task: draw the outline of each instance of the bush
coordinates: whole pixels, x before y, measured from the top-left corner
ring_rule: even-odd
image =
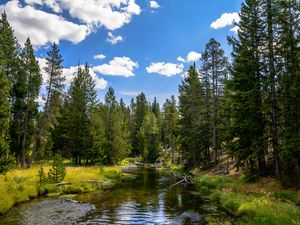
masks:
[[[44,171],[43,165],[41,165],[39,171],[38,170],[39,185],[41,186],[47,184],[48,180],[48,179],[45,172]]]
[[[51,184],[52,183],[58,183],[63,181],[66,174],[66,172],[65,167],[63,163],[63,159],[61,155],[60,154],[56,154],[54,158],[53,164],[52,167],[48,173],[48,178]]]
[[[103,173],[102,173],[106,178],[111,179],[116,179],[120,178],[120,177],[122,173],[121,169],[114,167],[106,167],[103,169]]]

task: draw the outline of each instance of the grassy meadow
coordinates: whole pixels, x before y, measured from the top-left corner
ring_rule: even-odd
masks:
[[[38,172],[41,166],[37,165],[33,165],[30,169],[13,169],[4,175],[0,175],[0,214],[4,213],[12,207],[17,204],[27,201],[40,195],[46,195],[77,194],[99,190],[111,187],[115,181],[128,176],[123,174],[120,168],[116,167],[66,167],[66,175],[63,182],[75,182],[69,185],[56,186],[52,184],[39,185]],[[50,171],[51,166],[44,166],[44,170],[46,174]],[[96,182],[78,182],[80,181],[98,181]]]

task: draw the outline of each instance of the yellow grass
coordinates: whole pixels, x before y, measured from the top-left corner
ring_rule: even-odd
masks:
[[[54,193],[58,194],[63,193],[80,193],[92,191],[100,189],[105,185],[96,185],[88,183],[75,183],[71,185],[59,187],[49,184],[39,188],[38,180],[39,180],[37,175],[40,167],[39,165],[34,165],[29,169],[15,169],[11,170],[5,175],[0,175],[0,214],[2,214],[15,205],[25,201],[27,201],[41,194],[49,194]],[[121,174],[121,169],[114,167],[104,167],[101,169],[98,167],[67,167],[66,169],[67,173],[64,182],[71,182],[91,180],[95,180],[101,182],[105,184],[109,183],[111,186],[111,181],[120,178]],[[46,165],[44,168],[45,173],[47,174],[51,167]]]

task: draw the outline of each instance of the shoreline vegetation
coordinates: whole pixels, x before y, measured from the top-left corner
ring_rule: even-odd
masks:
[[[141,164],[137,166],[148,168],[166,169],[175,175],[187,177],[192,180],[197,194],[201,195],[209,200],[228,213],[235,220],[236,224],[241,225],[247,224],[254,225],[295,225],[300,224],[300,194],[299,190],[292,188],[283,188],[277,179],[269,178],[261,178],[257,180],[249,180],[248,176],[244,174],[233,174],[221,175],[215,170],[211,170],[201,171],[197,168],[190,170],[187,176],[186,171],[182,166],[171,165],[166,167],[162,166],[157,167],[155,164]],[[4,214],[12,207],[21,203],[29,201],[39,196],[58,197],[71,197],[75,194],[79,194],[104,190],[111,188],[117,183],[123,180],[130,180],[135,178],[134,176],[123,172],[135,166],[124,159],[120,166],[105,166],[79,167],[67,166],[65,179],[59,184],[50,184],[40,185],[38,175],[40,165],[34,165],[29,169],[22,169],[18,168],[10,170],[6,175],[0,175],[0,215]],[[43,167],[46,174],[50,170],[51,166],[48,164]],[[175,185],[170,186],[172,189]]]
[[[61,184],[70,183],[65,185],[55,184],[50,184],[48,183],[40,186],[39,181],[38,173],[40,169],[40,165],[34,165],[28,169],[15,168],[17,169],[12,169],[4,175],[0,175],[0,215],[4,214],[11,208],[21,203],[29,201],[39,196],[60,196],[85,193],[89,192],[105,190],[113,187],[118,182],[128,179],[134,179],[135,177],[127,173],[122,173],[122,167],[116,166],[105,166],[101,167],[97,166],[89,167],[76,167],[70,166],[66,167],[66,176]],[[47,174],[51,167],[50,165],[45,165],[43,168]],[[86,181],[94,181],[92,182],[84,182]]]
[[[195,189],[200,193],[205,193],[209,200],[215,203],[229,214],[235,219],[235,224],[240,225],[248,224],[249,225],[300,225],[300,194],[299,190],[290,188],[283,188],[277,179],[269,178],[261,178],[254,181],[250,181],[245,174],[233,175],[213,175],[211,171],[201,172],[197,169],[190,171],[194,176]]]

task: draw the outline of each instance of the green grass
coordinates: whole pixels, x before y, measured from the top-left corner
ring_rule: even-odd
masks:
[[[206,176],[201,176],[194,179],[196,186],[197,186],[201,188],[214,189],[220,189],[229,187],[232,183],[232,179],[228,178],[230,177],[220,176],[212,176],[204,175]]]
[[[199,190],[205,188],[211,191],[209,198],[210,200],[218,202],[223,209],[235,217],[238,225],[300,225],[300,207],[295,204],[298,200],[298,195],[296,192],[286,191],[285,190],[269,192],[265,190],[262,191],[261,184],[258,182],[254,184],[247,184],[243,178],[239,179],[234,179],[224,176],[206,176],[195,177],[195,182],[196,186]]]
[[[40,168],[37,164],[28,169],[14,169],[10,171],[5,175],[0,175],[0,215],[5,213],[8,210],[15,205],[29,200],[39,195],[46,195],[50,196],[62,194],[77,194],[89,192],[97,190],[106,189],[110,188],[113,185],[114,181],[121,179],[122,171],[116,167],[102,167],[101,171],[98,167],[67,167],[66,169],[67,173],[64,182],[74,182],[74,184],[69,185],[65,185],[58,187],[52,184],[48,184],[40,186],[38,183],[38,171]],[[92,180],[98,181],[95,183],[78,183],[75,181],[90,181]],[[46,174],[47,174],[51,166],[45,166],[44,169]]]
[[[251,225],[300,225],[300,212],[299,208],[295,205],[279,201],[273,200],[265,196],[260,196],[248,195],[240,193],[226,192],[219,191],[218,194],[214,193],[211,195],[211,199],[218,201],[225,210],[234,216],[238,217],[237,224],[242,225],[246,224]]]

